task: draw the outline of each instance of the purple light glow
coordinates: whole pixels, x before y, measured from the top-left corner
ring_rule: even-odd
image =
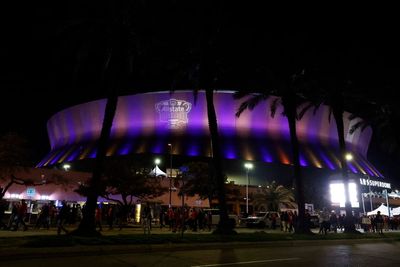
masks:
[[[191,156],[198,156],[199,154],[199,148],[195,145],[197,144],[191,144],[188,149],[187,152],[188,155]]]
[[[132,150],[133,145],[131,144],[133,143],[127,142],[129,143],[125,143],[118,151],[118,155],[125,155],[129,154]]]
[[[354,165],[349,162],[347,162],[347,165],[352,172],[354,173],[358,173],[358,171],[355,167]]]
[[[232,146],[228,146],[230,147],[226,147],[226,149],[224,151],[225,158],[230,159],[235,159],[237,158],[236,156],[236,152],[235,154],[234,147]]]
[[[72,161],[76,159],[80,153],[79,147],[77,148],[75,148],[73,152],[68,156],[67,161]]]
[[[263,147],[261,147],[261,151],[262,157],[264,162],[272,163],[274,161],[273,158],[267,149]]]
[[[97,154],[97,148],[95,148],[90,152],[88,157],[91,158],[95,158]]]
[[[307,163],[307,162],[303,154],[301,152],[299,157],[300,159],[300,165],[304,167],[309,165]]]
[[[156,142],[158,143],[156,144],[151,148],[151,152],[155,154],[159,154],[163,152],[163,146],[164,144],[160,142]]]
[[[315,149],[317,150],[319,155],[322,159],[324,163],[328,166],[329,169],[334,170],[335,168],[334,164],[333,163],[322,149],[318,148],[320,149]]]
[[[59,152],[61,153],[56,154],[54,158],[50,161],[50,165],[56,164],[57,162],[62,156],[68,148],[69,147],[66,147]]]

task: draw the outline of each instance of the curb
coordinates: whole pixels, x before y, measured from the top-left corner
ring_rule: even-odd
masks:
[[[253,242],[234,242],[224,243],[220,242],[214,243],[194,243],[178,244],[174,243],[162,244],[119,245],[112,245],[98,246],[100,245],[86,246],[60,247],[40,248],[12,248],[0,250],[0,261],[24,259],[49,258],[81,256],[82,255],[88,256],[120,254],[139,253],[162,252],[168,252],[182,250],[201,250],[216,249],[239,248],[272,247],[314,246],[345,245],[352,245],[364,243],[374,243],[395,242],[399,240],[395,238],[384,238],[382,239],[349,239],[327,240],[299,240],[277,241]]]

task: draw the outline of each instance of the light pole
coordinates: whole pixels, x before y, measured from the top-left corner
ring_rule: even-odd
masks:
[[[158,166],[161,162],[162,161],[158,158],[156,158],[154,162],[156,167],[155,170],[155,175],[157,178],[157,168]]]
[[[71,167],[71,165],[66,163],[67,164],[63,164],[63,167],[65,171],[69,171],[69,170]]]
[[[249,196],[248,192],[249,180],[249,173],[250,169],[254,168],[252,163],[245,163],[244,166],[246,169],[246,176],[247,180],[246,185],[246,211],[247,215],[249,211],[248,204]]]
[[[352,214],[352,206],[350,192],[350,183],[348,175],[348,170],[346,170],[346,175],[343,174],[343,178],[342,176],[343,181],[345,196],[345,203],[346,215],[349,216]],[[353,159],[353,155],[350,153],[346,153],[345,155],[345,159],[347,162],[351,162]],[[344,168],[343,166],[342,168]]]
[[[170,178],[169,189],[169,207],[171,207],[172,201],[172,144],[170,143],[168,143],[168,145],[170,149],[170,175],[169,180]]]
[[[371,177],[367,176],[368,179],[367,180],[369,190],[368,195],[369,193],[370,206],[371,212],[373,209],[372,198],[371,189],[371,185],[370,187],[371,181],[370,183],[370,178]]]
[[[363,215],[365,215],[366,211],[365,210],[364,197],[365,193],[361,193],[362,202],[363,210]]]
[[[386,188],[384,191],[385,193],[386,201],[388,212],[388,216],[390,219],[390,209],[388,199],[388,191]]]

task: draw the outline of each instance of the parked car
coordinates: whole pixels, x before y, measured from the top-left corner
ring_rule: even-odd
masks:
[[[212,225],[217,225],[219,223],[220,217],[220,213],[219,209],[204,209],[203,211],[207,214],[209,212],[211,212],[212,218]],[[236,227],[239,223],[239,219],[237,215],[233,214],[228,214],[229,218],[235,220],[235,225]]]
[[[247,217],[248,218],[243,219],[246,226],[249,227],[258,227],[263,228],[265,227],[272,228],[273,218],[274,216],[275,218],[275,226],[279,228],[280,222],[281,224],[279,213],[270,211],[271,212],[257,212],[255,215]]]

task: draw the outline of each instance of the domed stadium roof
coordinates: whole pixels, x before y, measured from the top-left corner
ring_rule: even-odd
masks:
[[[172,92],[166,91],[124,96],[119,97],[111,133],[111,141],[107,151],[107,156],[120,155],[135,153],[152,153],[156,154],[169,153],[168,143],[172,144],[173,155],[198,156],[211,156],[211,150],[205,93],[199,92],[195,103],[192,91],[180,91]],[[256,107],[253,111],[245,111],[239,118],[234,115],[242,100],[233,100],[232,91],[217,91],[214,95],[214,100],[220,136],[220,143],[223,156],[227,159],[239,159],[291,165],[290,137],[287,119],[283,114],[282,107],[279,107],[274,117],[270,117],[270,104],[274,97]],[[49,119],[47,127],[52,151],[37,165],[41,167],[88,158],[94,158],[96,154],[96,142],[100,135],[106,102],[106,98],[71,107],[61,111]],[[338,141],[334,119],[329,122],[329,107],[321,106],[315,114],[310,110],[297,124],[297,131],[300,144],[300,165],[334,170],[340,168]],[[350,134],[349,129],[357,120],[348,121],[349,114],[344,114],[345,139],[348,151],[352,153],[354,159],[348,162],[349,169],[354,173],[366,174],[378,177],[383,175],[368,161],[366,156],[372,132],[370,128]]]

